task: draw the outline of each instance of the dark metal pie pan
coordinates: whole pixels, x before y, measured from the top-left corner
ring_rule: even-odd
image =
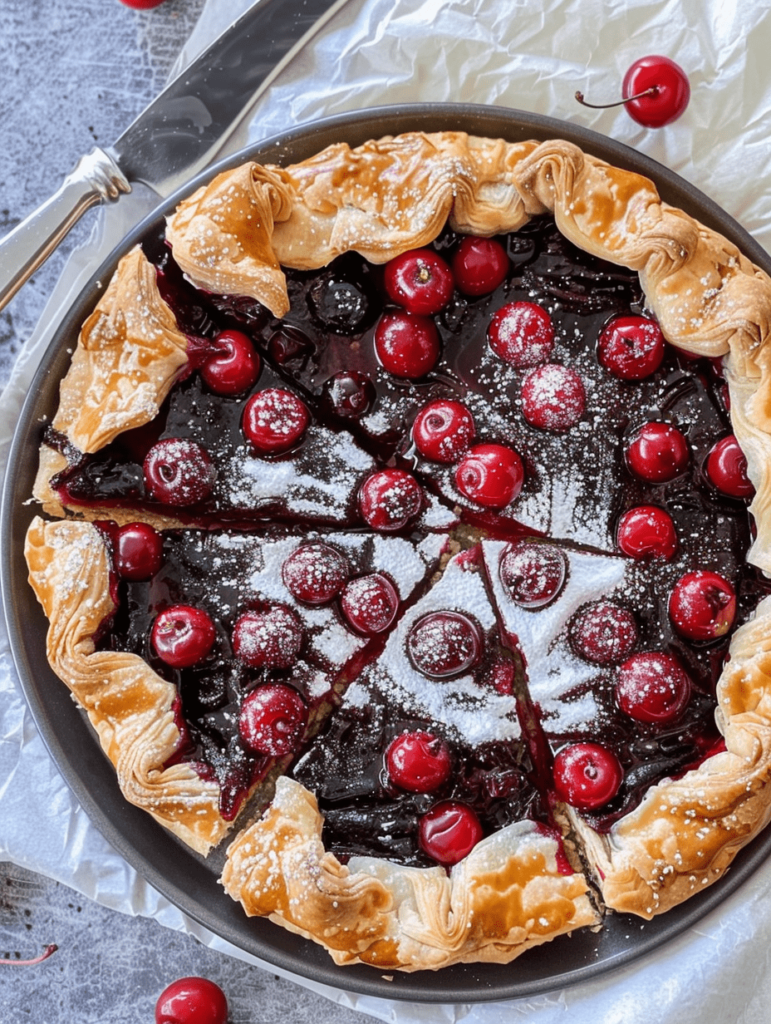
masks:
[[[11,645],[26,699],[53,759],[87,813],[108,840],[147,881],[193,919],[236,946],[280,968],[330,986],[388,999],[447,1003],[485,1001],[529,996],[591,979],[647,955],[690,927],[740,886],[771,852],[771,829],[740,853],[725,879],[650,923],[623,915],[608,915],[600,932],[580,931],[527,952],[511,965],[459,965],[436,972],[384,975],[365,965],[338,969],[322,948],[262,919],[248,919],[217,883],[221,854],[204,861],[121,796],[113,769],[101,751],[93,731],[47,663],[44,642],[47,623],[29,585],[23,551],[25,532],[38,509],[28,501],[32,490],[43,423],[55,414],[59,382],[67,368],[81,323],[91,311],[123,253],[156,228],[181,199],[223,169],[248,159],[281,163],[300,161],[334,142],[362,143],[370,138],[412,130],[455,130],[512,140],[563,138],[610,162],[653,178],[664,199],[724,234],[770,275],[771,258],[727,213],[682,178],[636,151],[581,127],[542,116],[501,108],[466,105],[416,105],[383,108],[335,116],[291,131],[251,147],[202,174],[143,221],[100,267],[59,327],[35,377],[16,430],[4,492],[2,515],[2,586]]]

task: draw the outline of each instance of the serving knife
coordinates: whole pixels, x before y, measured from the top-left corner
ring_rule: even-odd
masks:
[[[348,0],[258,0],[169,84],[108,149],[95,148],[78,162],[56,193],[0,241],[0,310],[47,258],[87,209],[98,203],[113,201],[131,190],[131,183],[143,183],[164,199],[211,162],[273,79]]]

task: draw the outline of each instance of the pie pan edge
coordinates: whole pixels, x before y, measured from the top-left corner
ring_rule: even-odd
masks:
[[[53,413],[56,402],[56,385],[68,357],[66,347],[98,295],[98,281],[108,278],[118,259],[116,253],[98,272],[60,328],[34,382],[14,441],[3,509],[3,581],[11,641],[27,699],[56,763],[98,826],[135,867],[186,912],[237,945],[284,968],[333,985],[380,996],[429,1001],[496,999],[530,994],[588,978],[641,955],[683,930],[722,900],[767,854],[771,841],[761,837],[741,855],[724,883],[641,928],[630,946],[624,944],[624,920],[611,917],[603,933],[559,940],[560,968],[552,971],[547,948],[518,960],[516,969],[477,965],[445,969],[440,975],[384,981],[368,968],[349,968],[342,974],[302,940],[281,933],[268,923],[242,920],[238,907],[233,914],[208,871],[191,856],[190,875],[182,886],[177,883],[179,848],[117,796],[111,767],[90,749],[83,723],[60,684],[51,674],[39,643],[35,648],[32,630],[26,631],[21,623],[41,624],[41,616],[27,587],[21,540],[34,510],[22,504],[30,493],[29,469],[36,463],[38,420]],[[681,179],[623,146],[553,119],[484,107],[422,106],[337,116],[248,149],[208,172],[183,191],[188,192],[218,171],[249,158],[271,162],[296,161],[342,139],[356,145],[373,136],[373,121],[377,121],[377,134],[396,133],[411,129],[455,129],[514,141],[563,137],[601,158],[654,178],[664,199],[726,235],[767,272],[770,262],[759,246],[722,211]],[[134,231],[120,248],[122,254],[180,200],[178,194]]]

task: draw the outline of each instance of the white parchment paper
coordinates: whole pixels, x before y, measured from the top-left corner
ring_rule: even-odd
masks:
[[[313,41],[280,74],[221,154],[326,114],[401,102],[464,101],[513,107],[580,123],[628,144],[681,173],[738,219],[766,249],[771,248],[771,60],[771,7],[763,0],[390,0],[347,0]],[[771,863],[700,924],[644,961],[591,982],[529,1000],[468,1006],[421,1006],[358,996],[295,979],[327,997],[387,1022],[492,1024],[507,1019],[553,1024],[569,1019],[572,1024],[759,1024],[768,1020],[771,991]],[[193,933],[206,944],[252,962],[257,962],[186,918],[142,880],[107,844],[79,807],[48,756],[18,688],[4,629],[0,624],[0,857],[56,878],[105,905],[126,913],[152,916],[168,927]],[[139,190],[99,213],[90,242],[72,256],[0,402],[0,469],[3,473],[14,424],[36,366],[65,309],[109,251],[154,204],[152,193]],[[637,57],[657,52],[677,60],[689,73],[693,97],[684,117],[658,132],[640,127],[622,110],[593,111],[578,106],[573,97],[578,88],[596,103],[616,99],[625,70]],[[209,0],[177,64],[179,70],[249,4],[249,0]]]

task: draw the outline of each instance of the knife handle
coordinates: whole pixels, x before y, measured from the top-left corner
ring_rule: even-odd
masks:
[[[19,224],[0,241],[0,310],[4,307],[19,289],[43,263],[86,210],[98,202],[117,200],[121,193],[130,193],[131,187],[116,163],[108,153],[97,147],[81,159],[55,194]]]

